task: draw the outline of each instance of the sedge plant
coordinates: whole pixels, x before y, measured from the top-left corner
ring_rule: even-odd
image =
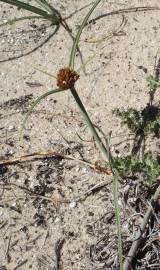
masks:
[[[25,20],[40,19],[46,20],[50,22],[51,24],[52,25],[56,27],[54,33],[56,33],[59,29],[61,25],[68,33],[70,37],[74,40],[74,37],[71,32],[70,28],[65,19],[63,19],[59,11],[50,4],[45,0],[34,0],[35,4],[36,5],[32,5],[19,0],[0,0],[0,2],[11,5],[12,6],[16,6],[19,10],[21,9],[27,11],[29,11],[32,15],[20,17],[15,17],[14,19],[10,19],[0,25],[0,27],[2,27],[6,25],[15,23],[21,21]],[[79,53],[80,53],[79,48],[77,48]]]
[[[82,32],[89,18],[94,10],[101,1],[102,0],[96,0],[83,20],[78,30],[75,38],[73,43],[69,59],[69,63],[68,67],[60,69],[57,75],[57,84],[58,88],[49,90],[45,93],[36,99],[34,103],[31,106],[23,122],[22,129],[23,129],[28,118],[37,104],[43,99],[48,96],[55,93],[65,91],[70,91],[81,113],[86,124],[95,140],[97,146],[104,157],[106,162],[110,164],[113,174],[113,191],[115,211],[117,229],[118,237],[118,249],[120,270],[122,270],[122,245],[121,234],[120,217],[120,213],[118,203],[118,184],[119,174],[114,165],[114,161],[112,156],[110,152],[109,143],[106,149],[101,139],[84,106],[77,92],[75,86],[75,82],[79,79],[79,74],[75,70],[75,58],[78,46]]]
[[[19,9],[27,10],[28,11],[34,14],[30,16],[26,16],[18,18],[13,19],[8,21],[1,25],[9,24],[13,23],[17,21],[29,19],[44,19],[48,20],[53,24],[58,26],[60,23],[62,19],[60,14],[57,9],[56,9],[49,4],[46,0],[35,0],[35,3],[37,3],[39,7],[37,7],[28,3],[22,2],[24,1],[14,0],[0,0],[0,1],[10,5],[15,6]]]

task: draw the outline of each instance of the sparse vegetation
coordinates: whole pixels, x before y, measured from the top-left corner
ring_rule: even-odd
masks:
[[[126,109],[128,110],[122,109],[118,109],[114,110],[114,112],[121,120],[121,124],[123,125],[127,125],[128,129],[133,133],[138,134],[136,135],[144,134],[145,136],[150,134],[156,137],[159,137],[160,135],[160,109],[158,106],[150,105],[148,103],[147,107],[146,107],[140,111],[137,110],[132,108]]]
[[[132,176],[132,177],[139,174],[143,174],[143,179],[151,185],[155,182],[160,173],[160,161],[158,156],[154,157],[151,152],[147,152],[143,153],[141,157],[136,155],[139,150],[140,152],[141,144],[142,146],[142,141],[146,139],[146,137],[150,135],[150,136],[160,138],[160,110],[159,106],[153,105],[153,98],[152,98],[145,108],[139,111],[133,108],[123,109],[116,109],[112,112],[121,119],[121,124],[127,126],[129,130],[134,134],[135,140],[140,137],[141,142],[138,147],[136,153],[133,150],[132,153],[127,156],[123,157],[117,157],[114,161],[114,165],[116,166],[122,177],[127,177]],[[153,76],[149,76],[147,79],[149,88],[150,88],[149,95],[153,97],[160,85],[159,77],[157,78]]]
[[[143,179],[144,186],[152,187],[156,183],[157,179],[160,174],[160,159],[158,153],[154,154],[150,151],[146,151],[144,146],[142,152],[141,147],[143,142],[145,147],[145,143],[147,137],[160,138],[160,111],[159,104],[154,104],[154,96],[159,89],[160,85],[160,81],[158,75],[154,76],[149,76],[147,79],[149,90],[149,101],[145,108],[138,110],[134,108],[123,109],[117,108],[113,111],[115,115],[120,118],[122,125],[126,125],[129,131],[134,134],[134,141],[132,151],[127,155],[113,158],[110,150],[110,146],[108,140],[106,147],[89,116],[77,92],[75,85],[80,76],[75,70],[75,66],[76,52],[80,50],[78,47],[81,35],[92,13],[101,1],[101,0],[95,1],[79,27],[75,38],[73,37],[67,24],[63,20],[59,12],[44,0],[35,1],[41,7],[33,7],[32,5],[17,1],[1,0],[1,1],[18,7],[39,15],[20,18],[16,18],[7,22],[7,23],[13,23],[20,20],[27,19],[45,19],[51,21],[51,23],[59,27],[61,24],[67,31],[73,39],[73,43],[70,54],[68,63],[68,67],[65,67],[59,70],[57,74],[57,87],[48,91],[36,99],[31,106],[26,115],[23,124],[23,129],[26,123],[26,122],[36,106],[42,100],[48,96],[65,91],[70,91],[78,107],[87,127],[90,131],[100,151],[105,156],[106,167],[109,163],[113,178],[113,192],[118,240],[119,269],[123,270],[123,257],[122,242],[121,227],[120,212],[118,202],[119,197],[118,190],[119,189],[118,185],[128,178],[138,179],[139,177]],[[48,72],[43,72],[51,76]],[[137,154],[141,152],[141,156]]]
[[[153,185],[160,173],[160,163],[158,159],[158,157],[155,159],[154,159],[152,154],[150,153],[145,153],[143,157],[141,159],[135,156],[131,155],[129,155],[125,157],[119,157],[115,158],[114,163],[114,165],[118,170],[121,176],[121,178],[125,178],[128,177],[133,178],[137,177],[137,180],[140,176],[144,181],[144,185],[146,184]]]

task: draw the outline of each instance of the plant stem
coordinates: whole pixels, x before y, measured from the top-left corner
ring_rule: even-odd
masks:
[[[113,178],[113,188],[114,204],[115,212],[116,222],[118,238],[118,250],[119,258],[120,270],[123,270],[123,260],[122,243],[121,230],[120,213],[118,202],[118,181],[119,177],[117,172],[115,172],[115,174]]]
[[[116,168],[113,168],[114,164],[114,161],[111,154],[110,155],[109,144],[108,146],[108,150],[107,150],[97,132],[85,108],[75,88],[74,87],[70,89],[73,96],[80,110],[81,114],[82,114],[87,126],[90,130],[93,136],[100,151],[104,154],[105,160],[110,162],[110,165],[114,176],[113,179],[113,188],[114,204],[115,210],[116,222],[118,237],[118,250],[119,258],[120,270],[123,270],[123,266],[122,259],[123,261],[122,246],[121,230],[120,217],[120,212],[118,204],[118,182],[119,176],[118,172]]]
[[[103,143],[96,130],[83,104],[75,88],[74,87],[70,89],[73,96],[79,108],[81,113],[83,116],[86,123],[86,124],[90,130],[94,138],[99,149],[104,155],[108,162],[110,159],[110,155]]]
[[[73,70],[74,68],[74,64],[77,47],[80,39],[80,37],[85,26],[90,16],[96,7],[100,2],[102,0],[98,0],[96,1],[95,1],[92,7],[87,14],[84,19],[78,31],[73,44],[70,56],[69,65]]]

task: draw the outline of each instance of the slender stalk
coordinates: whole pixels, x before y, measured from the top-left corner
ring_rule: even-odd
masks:
[[[116,172],[113,178],[113,189],[114,205],[115,211],[116,223],[118,238],[118,250],[119,258],[120,270],[123,270],[123,255],[122,242],[121,229],[120,212],[119,206],[118,203],[118,181],[119,177],[117,172]]]
[[[61,15],[58,10],[54,8],[50,3],[49,5],[49,2],[45,0],[36,0],[42,2],[46,5],[46,6],[50,8],[50,10],[60,17],[61,19]]]
[[[42,100],[48,96],[52,94],[54,94],[58,92],[61,92],[66,91],[66,90],[58,88],[59,89],[52,89],[43,94],[36,99],[31,106],[28,111],[26,115],[22,124],[21,130],[20,134],[22,135],[22,132],[24,128],[26,122],[28,118],[33,111],[33,110],[41,101]]]
[[[74,66],[75,56],[77,48],[80,38],[80,37],[85,26],[89,18],[96,7],[100,2],[102,0],[99,0],[95,1],[95,2],[92,7],[87,14],[84,19],[78,31],[74,42],[72,48],[70,56],[69,66],[74,69]]]
[[[70,89],[73,96],[80,110],[81,114],[82,114],[85,121],[93,136],[99,149],[104,155],[107,160],[111,159],[110,158],[110,156],[107,150],[98,134],[88,114],[78,94],[75,88],[72,88]]]
[[[118,236],[118,252],[119,258],[120,270],[123,270],[122,259],[123,259],[122,254],[122,247],[121,230],[120,217],[120,213],[118,203],[118,182],[119,176],[118,172],[114,166],[114,161],[111,154],[110,153],[109,146],[108,144],[108,149],[106,149],[93,124],[75,88],[73,87],[74,88],[70,89],[73,96],[87,125],[91,132],[94,138],[99,149],[103,154],[107,162],[108,160],[109,162],[114,175],[113,186],[114,203],[116,219],[116,223]],[[70,56],[69,65],[72,69],[74,69],[74,65],[76,52],[80,37],[85,26],[90,16],[96,7],[100,2],[102,0],[98,0],[96,1],[95,1],[92,7],[87,14],[84,19],[78,31],[73,44]]]
[[[122,242],[121,231],[120,212],[118,202],[118,182],[119,176],[118,172],[114,166],[114,161],[111,154],[110,155],[109,145],[107,150],[97,132],[85,108],[75,88],[70,88],[71,92],[75,100],[84,119],[88,128],[90,129],[91,133],[93,136],[100,151],[101,152],[102,152],[105,158],[105,160],[110,162],[110,165],[114,176],[113,179],[113,190],[114,204],[116,220],[116,224],[118,237],[118,250],[119,258],[120,270],[123,270],[123,261]]]

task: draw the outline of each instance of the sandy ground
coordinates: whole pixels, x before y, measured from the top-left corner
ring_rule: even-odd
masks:
[[[60,257],[60,269],[71,270],[116,269],[117,268],[104,268],[104,257],[111,259],[115,249],[115,243],[111,243],[110,250],[100,247],[92,260],[90,255],[92,247],[99,241],[104,241],[104,235],[109,242],[109,237],[115,235],[115,222],[114,215],[111,176],[98,172],[79,162],[54,157],[49,159],[40,159],[10,166],[4,166],[0,168],[1,183],[6,183],[5,189],[1,184],[0,219],[0,269],[54,269],[56,248],[59,242],[61,246]],[[35,152],[55,151],[94,163],[102,163],[102,157],[95,147],[90,133],[85,126],[74,101],[69,92],[49,96],[39,104],[29,119],[23,132],[23,140],[19,140],[19,131],[26,111],[34,99],[49,89],[56,86],[56,80],[36,70],[38,67],[56,76],[58,69],[67,65],[72,42],[67,32],[61,27],[54,36],[38,49],[32,53],[11,61],[2,61],[28,52],[43,41],[52,33],[54,29],[39,21],[17,23],[10,26],[0,28],[0,127],[0,158],[12,158]],[[159,48],[160,38],[160,11],[153,11],[133,12],[122,15],[116,15],[105,17],[86,27],[82,35],[80,45],[84,62],[96,52],[95,57],[86,65],[86,74],[81,70],[79,79],[76,84],[76,88],[84,103],[94,123],[102,130],[107,138],[110,131],[112,132],[111,146],[121,141],[128,131],[120,126],[120,122],[112,113],[112,109],[133,107],[140,110],[148,101],[148,91],[146,77],[154,72],[155,57]],[[67,22],[74,34],[88,8],[78,11],[78,10],[91,2],[87,0],[66,0],[60,1],[50,1],[61,13],[63,18],[77,11]],[[136,1],[102,1],[92,17],[93,18],[111,11],[126,8],[141,6],[160,6],[159,0]],[[11,16],[26,14],[0,2],[1,19],[5,20]],[[105,185],[95,192],[83,197],[83,194],[94,186],[105,181]],[[118,149],[122,155],[126,148],[125,142]],[[14,184],[36,192],[39,196],[28,192]],[[77,55],[76,70],[81,66],[81,61]],[[154,141],[151,145],[155,150],[158,146],[158,142]],[[157,103],[160,98],[158,91],[155,97]],[[131,145],[127,142],[127,152],[131,150]],[[113,36],[113,32],[120,27],[119,32]],[[52,201],[47,200],[44,196],[51,197]],[[128,214],[124,211],[123,216]],[[119,204],[123,204],[122,199]]]

